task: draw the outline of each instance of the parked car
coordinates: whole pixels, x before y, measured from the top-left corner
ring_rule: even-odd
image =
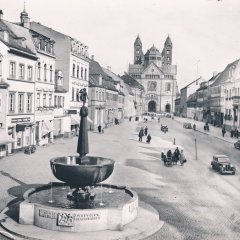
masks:
[[[168,129],[167,125],[163,124],[161,124],[161,131],[166,132],[168,131]]]
[[[232,174],[234,175],[236,171],[235,165],[234,167],[230,162],[229,157],[225,155],[214,155],[213,158],[212,163],[211,161],[212,168],[220,172],[220,174],[228,174],[226,173]]]
[[[183,128],[190,129],[192,129],[192,124],[188,122],[184,122],[183,124]]]
[[[167,114],[166,112],[165,117],[170,118],[172,118],[172,114],[168,113]]]
[[[240,150],[240,140],[238,140],[238,141],[234,143],[234,146],[235,148]]]

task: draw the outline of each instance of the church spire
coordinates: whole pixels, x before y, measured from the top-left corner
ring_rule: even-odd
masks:
[[[138,45],[142,46],[142,44],[139,34],[138,34],[136,39],[134,43],[134,45]]]
[[[168,34],[168,37],[167,37],[164,45],[172,45],[172,42],[170,36]]]

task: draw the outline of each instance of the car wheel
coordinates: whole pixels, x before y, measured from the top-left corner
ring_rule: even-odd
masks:
[[[232,172],[232,175],[235,175],[235,172]]]

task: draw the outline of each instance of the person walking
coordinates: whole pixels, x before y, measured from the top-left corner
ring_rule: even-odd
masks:
[[[147,125],[144,130],[145,136],[147,136],[148,132],[148,130]]]
[[[151,139],[151,135],[149,134],[148,134],[146,142],[149,144],[150,144]]]
[[[226,134],[225,126],[223,126],[222,131],[222,135],[224,138],[225,132]]]
[[[99,124],[98,129],[99,134],[101,134],[101,128],[102,130],[101,125],[100,126]]]
[[[183,150],[181,150],[180,155],[180,160],[179,158],[181,166],[183,166],[183,165],[186,161],[186,159],[183,153]]]
[[[139,141],[142,142],[143,133],[142,128],[139,132],[138,137],[139,135]]]

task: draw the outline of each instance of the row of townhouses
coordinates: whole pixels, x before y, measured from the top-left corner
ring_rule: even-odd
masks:
[[[175,101],[175,114],[179,116],[190,118],[210,123],[216,126],[222,127],[224,124],[227,130],[235,130],[240,128],[240,59],[239,59],[227,65],[223,71],[218,73],[214,71],[213,77],[208,80],[203,79],[205,78],[200,77],[189,84],[180,90],[180,95]]]
[[[79,114],[82,103],[79,99],[79,90],[85,88],[88,92],[89,122],[89,130],[95,130],[99,124],[103,127],[113,124],[116,118],[120,120],[124,118],[141,114],[141,101],[144,88],[132,78],[126,80],[115,74],[109,69],[104,68],[96,61],[88,56],[88,46],[76,39],[52,29],[37,22],[31,21],[25,9],[20,13],[20,23],[14,23],[4,20],[2,10],[0,10],[0,157],[19,151],[30,145],[43,145],[52,143],[56,137],[71,137],[78,132],[80,119]]]

